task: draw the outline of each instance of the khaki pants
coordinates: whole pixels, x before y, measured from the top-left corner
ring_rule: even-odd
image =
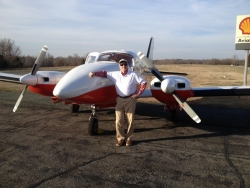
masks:
[[[135,98],[130,97],[128,98],[123,98],[117,97],[116,101],[117,103],[115,108],[116,112],[116,136],[118,141],[123,140],[129,139],[131,138],[134,131],[134,127],[133,120],[134,122],[135,111],[137,99]],[[124,117],[125,114],[127,118],[128,125],[127,127],[125,126]],[[127,132],[125,135],[125,128],[127,128]]]

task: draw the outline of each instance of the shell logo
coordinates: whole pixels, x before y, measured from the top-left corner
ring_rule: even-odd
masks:
[[[244,19],[240,22],[239,27],[239,28],[242,32],[242,34],[250,34],[250,17],[248,17]]]

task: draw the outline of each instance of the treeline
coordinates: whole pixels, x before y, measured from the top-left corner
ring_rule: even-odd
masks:
[[[216,65],[228,65],[243,66],[245,64],[245,60],[240,60],[236,58],[218,59],[214,58],[212,59],[205,59],[201,60],[191,59],[184,60],[186,59],[171,59],[159,60],[155,60],[154,63],[158,65],[171,64],[199,64]]]
[[[54,58],[52,54],[47,53],[42,65],[44,67],[52,67],[69,66],[77,66],[83,64],[84,64],[86,58],[85,57],[81,57],[77,54],[71,55],[67,57],[58,57]],[[21,66],[18,67],[32,67],[36,59],[36,57],[32,56],[22,56],[21,58],[20,56]],[[16,66],[15,68],[17,68]]]
[[[81,57],[76,54],[72,55],[74,56],[62,57],[58,57],[54,58],[53,55],[52,55],[48,53],[43,61],[42,66],[45,67],[51,67],[70,66],[77,66],[83,64],[84,64],[86,58],[85,57]],[[37,57],[33,56],[18,56],[14,58],[12,59],[14,60],[7,60],[4,56],[0,55],[0,68],[4,69],[7,68],[21,68],[32,67]]]
[[[4,69],[7,68],[13,68],[32,67],[36,59],[36,57],[27,55],[28,56],[22,56],[20,47],[15,45],[15,43],[13,40],[4,38],[0,40],[0,68]],[[159,60],[155,60],[154,63],[159,65],[164,64],[198,64],[221,65],[244,65],[245,61],[243,60],[239,60],[235,54],[232,58],[224,59],[215,59],[217,58],[209,59],[198,60],[194,59],[171,59]],[[67,57],[55,57],[51,54],[47,53],[42,66],[45,67],[69,66],[77,66],[83,64],[84,64],[85,60],[87,56],[81,57],[77,54],[74,54]],[[249,56],[249,63],[250,61],[250,54]]]
[[[0,68],[4,69],[7,68],[17,68],[28,67],[32,67],[37,57],[28,55],[26,56],[22,56],[21,53],[20,47],[15,45],[15,43],[13,40],[4,38],[0,40]],[[70,66],[77,66],[83,64],[84,64],[86,57],[81,57],[77,54],[74,54],[67,57],[56,57],[56,58],[52,55],[48,53],[47,53],[42,65],[43,67]]]

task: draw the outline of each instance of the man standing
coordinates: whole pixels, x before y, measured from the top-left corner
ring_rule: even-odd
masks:
[[[116,90],[118,96],[116,100],[116,105],[115,109],[116,113],[116,136],[118,141],[116,146],[122,146],[126,139],[126,146],[130,146],[132,143],[131,138],[134,131],[134,120],[137,98],[140,94],[144,92],[147,82],[135,72],[128,70],[128,61],[122,58],[119,62],[120,71],[116,71],[108,72],[104,71],[94,72],[90,72],[89,75],[90,78],[97,76],[110,79],[114,82]],[[127,132],[125,135],[124,116],[125,114],[127,118],[128,122]],[[140,88],[137,92],[137,84],[140,84]]]

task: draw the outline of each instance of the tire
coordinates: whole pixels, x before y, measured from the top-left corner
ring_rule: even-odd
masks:
[[[71,111],[72,115],[73,113],[77,113],[79,111],[80,105],[76,104],[72,104],[71,107]]]
[[[92,115],[91,115],[88,126],[88,134],[92,136],[97,135],[98,129],[98,121],[97,117],[96,117]]]

